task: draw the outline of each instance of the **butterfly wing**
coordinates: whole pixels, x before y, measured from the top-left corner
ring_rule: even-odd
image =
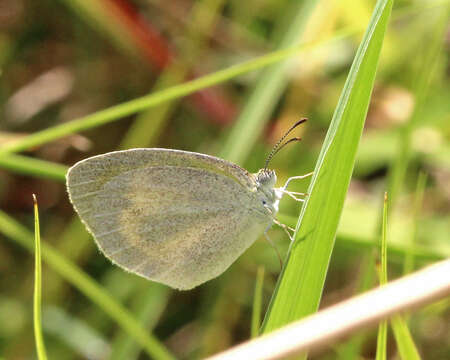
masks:
[[[272,221],[270,216],[256,195],[253,179],[246,171],[233,164],[206,155],[161,149],[136,149],[97,156],[80,162],[70,169],[66,180],[70,198],[76,210],[94,237],[99,247],[109,259],[129,271],[179,289],[190,289],[221,274],[250,246]]]

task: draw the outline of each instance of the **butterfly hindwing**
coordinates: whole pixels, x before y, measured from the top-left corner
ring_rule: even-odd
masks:
[[[167,150],[155,149],[142,149],[135,157],[123,156],[127,151],[111,153],[84,160],[70,169],[67,181],[70,198],[75,208],[105,255],[120,266],[147,278],[181,289],[188,289],[219,275],[247,249],[266,228],[273,221],[251,187],[252,179],[243,169],[222,160],[204,155],[193,159],[189,154],[184,162],[184,152],[176,152],[174,157],[168,156]],[[233,171],[229,171],[228,164],[232,165]]]

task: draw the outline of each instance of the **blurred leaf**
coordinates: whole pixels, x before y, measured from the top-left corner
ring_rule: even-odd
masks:
[[[411,230],[410,230],[408,247],[412,248],[415,245],[417,233],[417,225],[420,212],[421,208],[423,204],[423,200],[427,177],[424,172],[420,172],[417,182],[414,201],[413,208],[413,212],[411,222]],[[403,274],[406,275],[414,270],[414,263],[415,261],[414,254],[410,253],[407,253],[404,261],[403,268]]]
[[[435,27],[430,41],[425,44],[425,49],[421,50],[422,57],[418,59],[423,61],[414,81],[413,90],[415,101],[414,111],[409,120],[401,129],[395,160],[390,168],[389,179],[389,192],[390,196],[389,200],[391,204],[395,204],[397,198],[401,191],[412,152],[411,139],[412,131],[420,120],[433,73],[436,68],[437,60],[442,50],[448,23],[450,12],[447,4],[441,10],[441,16]]]
[[[84,321],[76,317],[60,308],[52,306],[49,306],[44,309],[43,318],[44,316],[44,328],[47,333],[58,339],[84,358],[92,360],[98,360],[105,359],[110,352],[110,347],[106,340],[99,334],[97,330]]]
[[[286,62],[280,62],[265,69],[258,77],[257,84],[252,88],[248,98],[221,151],[220,157],[239,164],[245,160],[265,127],[274,109],[285,89],[288,83],[287,68],[289,64]],[[317,0],[307,0],[300,2],[296,1],[286,8],[285,14],[281,18],[281,23],[278,27],[278,40],[276,44],[277,49],[287,48],[297,46],[301,40],[301,36],[306,26],[308,19],[317,3]],[[287,28],[285,23],[288,23]]]
[[[137,45],[134,40],[133,34],[123,21],[120,21],[120,17],[115,5],[114,2],[99,0],[59,0],[70,8],[83,19],[89,23],[92,27],[103,35],[106,35],[118,49],[135,57],[139,56]]]
[[[212,33],[225,2],[224,0],[207,0],[193,3],[192,8],[187,16],[187,27],[185,30],[184,41],[181,45],[177,55],[177,61],[170,64],[164,68],[153,87],[153,93],[160,90],[184,81],[188,76],[195,64],[194,59],[201,57],[204,52],[207,39],[206,35]],[[175,101],[169,101],[150,110],[142,112],[133,122],[121,141],[120,148],[125,149],[151,146],[156,144],[166,124],[175,110],[178,103]]]

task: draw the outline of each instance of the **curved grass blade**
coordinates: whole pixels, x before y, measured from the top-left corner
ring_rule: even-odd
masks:
[[[268,332],[292,321],[316,311],[320,300],[340,216],[353,169],[356,152],[364,124],[383,40],[392,6],[392,0],[378,0],[370,22],[356,55],[336,109],[321,151],[308,192],[311,195],[307,198],[299,218],[295,239],[290,248],[287,261],[277,284],[263,327],[263,332]]]
[[[40,234],[38,206],[36,197],[33,193],[34,210],[35,226],[35,280],[34,289],[33,308],[34,332],[38,359],[43,360],[47,359],[46,351],[42,333],[41,312],[41,278],[42,280],[41,264]]]
[[[8,169],[15,173],[30,175],[39,178],[50,179],[65,182],[65,177],[67,170],[67,166],[52,162],[15,154],[8,154],[0,157],[0,168]]]

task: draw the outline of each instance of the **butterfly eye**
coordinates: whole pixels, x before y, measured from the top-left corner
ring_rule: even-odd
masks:
[[[262,200],[262,204],[265,205],[266,205],[266,201],[264,200]]]

